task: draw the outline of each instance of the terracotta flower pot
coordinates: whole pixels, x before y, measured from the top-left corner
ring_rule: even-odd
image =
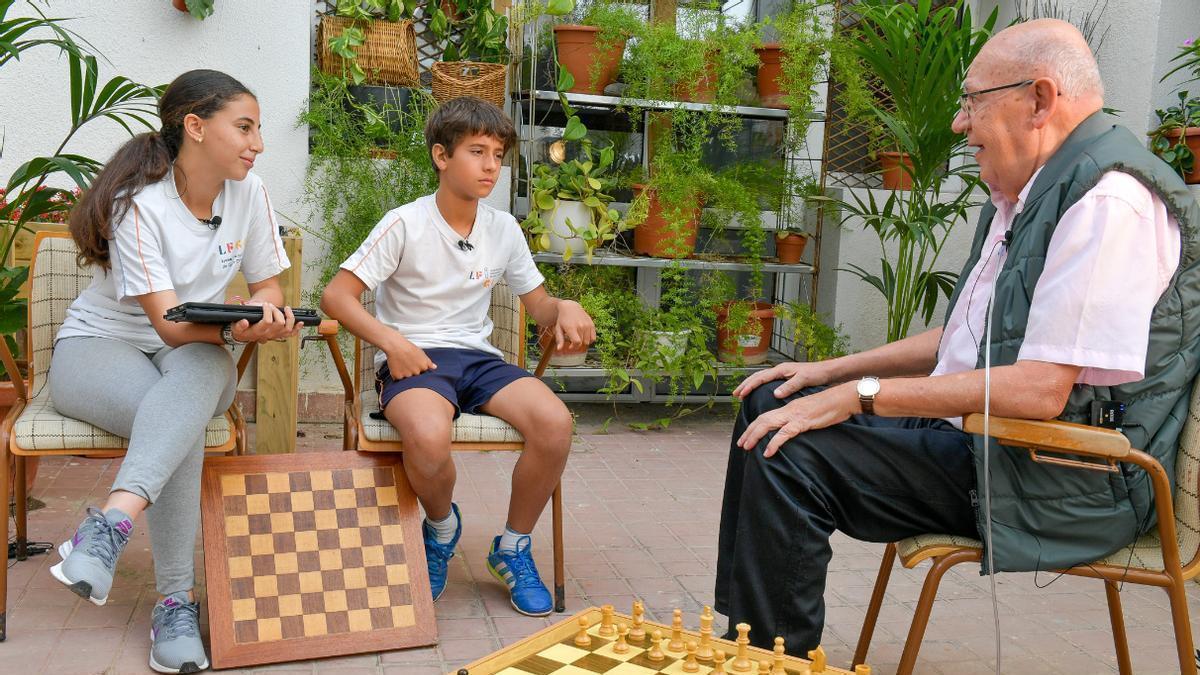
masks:
[[[1200,184],[1200,127],[1189,127],[1182,130],[1177,129],[1166,133],[1166,137],[1172,140],[1171,145],[1173,146],[1178,143],[1181,136],[1184,138],[1187,145],[1192,151],[1196,158],[1193,166],[1193,170],[1184,176],[1185,183],[1189,184]]]
[[[728,325],[729,302],[717,309],[717,324],[718,358],[724,362],[738,362],[739,346],[741,361],[748,365],[766,362],[773,334],[774,306],[767,302],[755,301],[750,312],[750,323],[738,334],[731,334]],[[754,330],[756,320],[760,327],[756,335]]]
[[[881,175],[884,189],[893,190],[912,190],[912,175],[901,168],[902,163],[911,171],[913,167],[911,157],[908,153],[896,152],[879,152],[879,159],[882,169]]]
[[[560,25],[554,27],[559,62],[574,77],[575,85],[568,91],[576,93],[602,94],[605,88],[616,80],[625,44],[625,39],[610,46],[603,54],[597,42],[600,28],[591,26],[577,25]],[[599,62],[599,68],[593,81],[593,66]]]
[[[457,22],[461,18],[457,9],[457,6],[454,0],[441,0],[440,5],[440,9],[450,22]]]
[[[186,6],[185,0],[172,0],[172,5],[178,10],[187,14],[188,10]]]
[[[808,236],[798,233],[789,233],[785,238],[776,238],[776,252],[780,263],[791,264],[799,263],[802,256],[808,240]]]
[[[647,219],[635,228],[633,247],[635,252],[661,258],[689,258],[694,251],[699,229],[700,208],[698,203],[694,211],[694,215],[678,232],[669,227],[663,215],[655,193],[651,191],[649,195],[649,205]],[[639,194],[646,188],[642,185],[634,185],[633,189]]]
[[[674,97],[680,101],[688,101],[698,103],[712,103],[716,100],[717,77],[716,65],[710,56],[706,60],[704,72],[700,79],[694,83],[688,82],[676,82],[673,88]]]
[[[788,108],[784,102],[780,84],[782,47],[777,43],[768,43],[756,49],[760,63],[757,75],[757,88],[762,106],[773,108]]]

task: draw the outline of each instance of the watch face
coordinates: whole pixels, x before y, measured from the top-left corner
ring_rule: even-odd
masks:
[[[880,383],[878,379],[873,377],[867,377],[860,380],[857,386],[857,391],[860,396],[865,396],[870,397],[876,395],[880,389]]]

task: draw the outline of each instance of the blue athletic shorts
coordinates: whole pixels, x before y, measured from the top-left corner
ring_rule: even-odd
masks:
[[[397,380],[392,378],[386,362],[378,371],[376,378],[376,390],[379,394],[380,411],[384,410],[392,398],[399,393],[411,389],[420,388],[433,390],[449,401],[455,407],[455,419],[462,413],[475,414],[502,388],[519,379],[532,376],[528,371],[508,363],[496,355],[478,350],[451,348],[436,348],[423,350],[438,367],[419,374]]]

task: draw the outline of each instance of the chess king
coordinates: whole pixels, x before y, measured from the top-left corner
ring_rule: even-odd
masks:
[[[1166,467],[1172,467],[1200,354],[1200,255],[1200,209],[1178,175],[1103,112],[1103,87],[1092,51],[1078,30],[1065,22],[1045,18],[1012,26],[991,37],[968,68],[953,129],[964,136],[991,191],[943,325],[878,348],[823,362],[782,364],[750,376],[733,391],[743,401],[731,442],[721,520],[715,594],[717,611],[754,625],[759,638],[781,634],[790,649],[809,649],[818,643],[824,623],[823,595],[834,530],[871,542],[890,542],[927,532],[986,539],[996,571],[1047,570],[1088,563],[1120,550],[1156,524],[1149,478],[1143,470],[1125,464],[1119,473],[1072,471],[1029,460],[1021,449],[991,444],[989,495],[983,495],[983,439],[961,431],[961,416],[985,411],[985,362],[990,360],[990,412],[994,415],[1093,424],[1093,405],[1125,405],[1123,434]],[[990,524],[977,505],[990,498]]]
[[[159,600],[152,610],[149,665],[163,673],[194,672],[209,667],[199,628],[199,607],[192,596],[194,550],[199,518],[201,468],[207,422],[230,405],[236,389],[234,364],[227,346],[296,336],[301,326],[284,303],[278,276],[288,266],[265,186],[250,170],[263,150],[258,99],[243,85],[225,73],[194,69],[179,76],[168,86],[157,105],[162,129],[134,137],[117,150],[70,215],[70,233],[95,278],[71,305],[56,339],[48,379],[54,404],[60,412],[129,439],[128,449],[104,506],[89,510],[73,536],[58,548],[63,559],[51,568],[52,575],[74,592],[100,606],[107,602],[118,560],[143,510],[147,515]],[[249,284],[251,304],[262,306],[263,319],[251,326],[246,320],[225,326],[166,321],[164,311],[183,302],[223,302],[225,289],[240,270]]]
[[[403,439],[405,473],[426,515],[423,530],[429,577],[435,601],[445,589],[449,563],[462,531],[462,514],[452,498],[457,476],[450,450],[453,422],[462,413],[484,413],[506,421],[520,432],[526,443],[514,470],[505,530],[494,538],[486,560],[489,571],[509,589],[512,606],[523,615],[542,616],[551,613],[554,603],[533,562],[531,532],[560,478],[570,449],[573,421],[563,402],[544,384],[524,370],[506,362],[488,339],[493,328],[488,313],[493,283],[503,277],[541,328],[553,333],[557,346],[590,344],[596,337],[592,320],[577,303],[548,295],[517,221],[511,216],[479,202],[493,190],[503,158],[517,138],[512,123],[499,108],[476,97],[463,97],[441,104],[429,117],[424,132],[439,184],[436,192],[387,212],[355,253],[346,260],[323,293],[321,308],[356,336],[379,348],[375,363],[381,410]],[[361,305],[360,297],[369,289],[377,293],[374,316]]]

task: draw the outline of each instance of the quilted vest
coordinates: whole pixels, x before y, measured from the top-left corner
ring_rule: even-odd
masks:
[[[1132,446],[1153,455],[1171,475],[1173,485],[1177,439],[1187,415],[1188,399],[1200,362],[1200,248],[1195,229],[1200,223],[1200,208],[1180,178],[1124,128],[1112,124],[1098,111],[1079,125],[1045,165],[1030,190],[1022,212],[1015,218],[1006,258],[996,280],[992,325],[991,362],[994,367],[1015,363],[1023,341],[1033,293],[1044,266],[1049,243],[1061,216],[1109,171],[1128,173],[1161,199],[1180,226],[1182,237],[1181,260],[1170,284],[1153,309],[1144,379],[1110,388],[1075,384],[1060,420],[1084,424],[1091,422],[1091,403],[1096,400],[1122,401],[1126,406],[1124,430]],[[1124,547],[1156,524],[1149,477],[1138,467],[1122,464],[1118,473],[1080,470],[1032,462],[1024,449],[990,443],[992,553],[997,571],[1027,571],[1063,568],[1098,560]],[[969,258],[948,305],[952,309],[979,257],[996,209],[989,202],[982,211]],[[973,438],[977,483],[982,501],[983,444],[981,435]],[[980,533],[985,532],[982,502],[976,510]],[[985,344],[981,344],[976,368],[983,368]]]

